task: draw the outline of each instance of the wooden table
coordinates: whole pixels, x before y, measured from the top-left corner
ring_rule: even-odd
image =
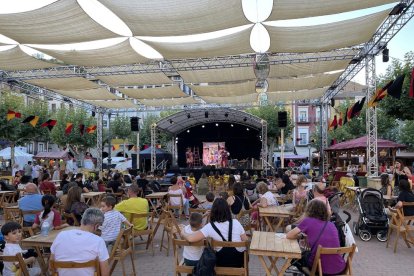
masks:
[[[273,270],[275,271],[278,276],[283,276],[286,270],[291,264],[292,259],[301,259],[301,251],[297,240],[290,240],[285,238],[281,238],[277,236],[277,234],[270,232],[266,232],[254,231],[252,237],[250,245],[249,254],[258,256],[259,259],[268,276],[271,275]],[[285,259],[285,262],[279,271],[276,264],[279,258]],[[267,257],[270,263],[269,267],[264,258]]]
[[[159,215],[159,214],[157,211],[157,205],[158,203],[161,204],[161,207],[164,203],[164,198],[167,196],[168,192],[155,192],[157,193],[152,193],[145,196],[145,197],[150,203],[154,211]],[[155,204],[153,200],[157,201],[155,202]]]
[[[50,248],[52,245],[57,236],[60,232],[75,229],[79,229],[79,227],[71,226],[58,230],[54,230],[50,231],[48,236],[41,236],[40,234],[32,236],[21,241],[21,245],[24,247],[34,247],[38,255],[38,261],[43,273],[47,272],[48,268],[44,260],[40,247],[43,247]]]
[[[395,196],[383,195],[383,199],[388,201],[392,201],[397,199],[398,197],[399,196]]]
[[[266,223],[269,227],[271,232],[275,232],[275,230],[282,226],[283,223],[285,219],[290,217],[293,214],[288,209],[283,206],[271,206],[265,208],[259,207],[259,216],[264,218],[264,219]],[[270,220],[271,217],[275,218],[279,218],[278,224],[277,224],[276,228],[273,228],[273,226]]]
[[[102,195],[107,194],[104,192],[90,192],[86,193],[83,193],[82,196],[87,204],[91,206],[98,206],[100,202],[100,199],[104,196]]]

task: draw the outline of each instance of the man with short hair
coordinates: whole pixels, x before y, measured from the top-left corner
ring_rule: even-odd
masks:
[[[42,195],[40,195],[37,186],[33,183],[28,183],[25,187],[25,196],[18,200],[18,205],[20,210],[25,211],[39,211],[43,210],[42,201],[41,203],[42,197]],[[28,215],[24,215],[23,222],[23,226],[25,227],[29,227],[33,224],[35,219],[35,215],[33,214],[26,214]]]
[[[34,182],[37,186],[38,184],[40,175],[40,171],[42,171],[42,167],[37,163],[35,162],[33,165],[32,169],[32,173],[31,173],[33,184]]]
[[[88,188],[84,185],[83,180],[83,174],[81,173],[77,173],[75,179],[75,181],[82,190],[82,192],[87,193],[89,192]]]
[[[30,177],[31,180],[32,174],[32,161],[28,161],[28,163],[24,165],[24,169],[23,167],[24,172],[24,176],[26,176]]]
[[[110,271],[108,262],[109,258],[108,252],[104,240],[93,233],[103,224],[104,218],[104,214],[98,208],[87,208],[82,217],[80,229],[63,230],[58,234],[51,247],[51,254],[50,259],[57,261],[67,261],[81,263],[90,261],[98,258],[100,265],[100,275],[105,276],[109,276]],[[94,275],[94,268],[89,267],[87,268],[58,269],[58,274],[61,276],[72,276],[70,275],[85,276]]]
[[[124,214],[128,221],[134,224],[134,229],[139,230],[143,230],[147,228],[147,219],[143,218],[131,220],[131,213],[139,214],[140,213],[145,213],[149,211],[149,205],[147,200],[143,198],[137,196],[140,191],[140,189],[137,184],[133,184],[127,188],[127,194],[129,198],[128,200],[124,200],[117,204],[114,209]]]

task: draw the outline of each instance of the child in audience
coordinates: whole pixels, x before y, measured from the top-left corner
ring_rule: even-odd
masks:
[[[111,196],[106,196],[101,202],[101,210],[104,214],[104,220],[103,224],[99,228],[101,231],[101,236],[104,240],[107,246],[113,245],[119,233],[121,228],[121,224],[124,223],[129,226],[133,226],[120,212],[113,209],[116,204],[116,199]]]
[[[222,198],[227,201],[227,200],[229,197],[229,196],[228,192],[220,192],[219,195],[220,198]]]
[[[211,209],[215,198],[215,196],[213,192],[208,192],[206,195],[206,201],[201,204],[200,207],[204,209]]]
[[[183,252],[184,264],[187,266],[196,266],[202,254],[204,247],[202,246],[184,246]],[[190,225],[185,226],[183,231],[187,234],[192,234],[196,232],[202,228],[202,221],[203,219],[201,214],[199,213],[192,213],[190,217]]]
[[[6,242],[5,247],[3,251],[3,256],[16,256],[17,253],[22,253],[24,260],[26,264],[32,264],[37,260],[33,254],[28,254],[27,250],[22,249],[19,244],[21,240],[22,236],[22,228],[20,224],[11,220],[2,226],[1,231],[4,237]],[[4,262],[4,267],[2,275],[7,276],[11,276],[20,275],[21,271],[18,263]],[[36,275],[40,275],[41,271],[38,267],[32,267],[28,269],[30,276]]]
[[[36,214],[35,221],[34,219],[34,224],[32,225],[32,229],[41,228],[42,224],[46,221],[50,224],[50,229],[61,229],[69,226],[69,224],[65,223],[66,224],[62,224],[61,215],[58,211],[53,208],[53,207],[55,203],[55,197],[51,195],[44,195],[42,198],[41,202],[44,209],[40,214]]]

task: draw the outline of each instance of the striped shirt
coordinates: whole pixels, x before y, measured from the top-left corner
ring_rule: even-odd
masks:
[[[104,221],[102,225],[99,229],[101,230],[101,237],[102,237],[104,241],[115,241],[120,231],[121,227],[121,223],[126,221],[126,220],[125,216],[120,213],[121,212],[114,210],[110,210],[112,211],[105,212],[104,215]]]

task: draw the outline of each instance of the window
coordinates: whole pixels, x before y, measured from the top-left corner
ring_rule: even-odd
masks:
[[[308,133],[301,132],[300,134],[299,132],[299,145],[307,145],[308,143]]]
[[[308,108],[306,107],[299,107],[298,110],[298,116],[299,114],[298,121],[301,122],[308,122]]]
[[[33,143],[30,143],[26,146],[28,146],[28,153],[33,154]]]
[[[315,121],[318,122],[319,122],[320,119],[321,111],[319,107],[317,108],[316,109],[316,116]]]
[[[51,103],[51,108],[52,112],[56,112],[56,105],[54,102],[52,105]]]
[[[108,121],[107,120],[103,120],[103,127],[106,128],[108,127]]]
[[[44,152],[45,151],[44,148],[44,143],[38,143],[38,152]]]

